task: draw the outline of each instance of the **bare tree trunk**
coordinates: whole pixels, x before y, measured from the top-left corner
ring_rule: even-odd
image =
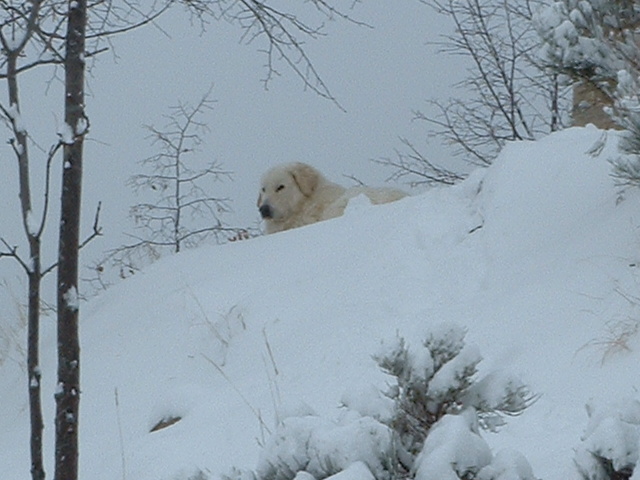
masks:
[[[31,461],[31,472],[33,480],[44,480],[45,474],[43,463],[43,454],[42,441],[43,423],[41,399],[41,375],[39,363],[39,344],[40,290],[42,277],[40,263],[40,239],[36,237],[30,237],[30,249],[32,253],[32,263],[33,269],[28,276],[29,291],[28,296],[28,367],[29,389],[30,421],[31,430],[30,439]]]
[[[25,269],[28,277],[28,349],[27,359],[30,420],[30,438],[31,472],[32,480],[43,480],[45,476],[43,461],[42,434],[43,430],[43,422],[41,398],[39,355],[40,291],[42,278],[41,265],[41,229],[34,231],[29,172],[29,161],[27,137],[27,133],[16,120],[20,113],[20,107],[17,73],[17,60],[21,50],[15,50],[7,54],[7,80],[10,108],[13,113],[13,129],[14,137],[11,143],[18,160],[19,178],[19,194],[23,225],[28,240],[30,260]]]
[[[559,75],[556,73],[551,75],[552,83],[550,93],[550,112],[551,116],[550,123],[550,132],[555,132],[560,129],[561,121],[561,116],[559,100],[560,96],[560,88]]]
[[[78,433],[80,389],[80,352],[78,330],[78,266],[83,148],[83,140],[88,126],[84,110],[84,98],[86,6],[86,0],[70,0],[67,27],[65,69],[65,121],[73,136],[65,142],[63,153],[63,174],[58,264],[58,386],[56,398],[56,427],[55,480],[76,480],[78,476]]]

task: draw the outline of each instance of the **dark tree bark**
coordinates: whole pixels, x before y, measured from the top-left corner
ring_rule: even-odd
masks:
[[[43,480],[45,476],[43,461],[42,435],[43,429],[43,420],[41,398],[39,354],[40,289],[42,280],[41,257],[41,237],[44,225],[44,220],[37,226],[33,226],[33,218],[29,172],[29,156],[27,134],[20,120],[20,100],[18,84],[18,61],[33,32],[33,26],[37,18],[41,2],[33,2],[24,37],[17,45],[10,46],[5,35],[0,35],[0,42],[5,52],[6,64],[6,77],[10,111],[4,111],[5,118],[9,120],[13,134],[11,143],[18,162],[20,208],[22,216],[23,225],[29,244],[29,262],[22,260],[13,248],[13,253],[27,274],[28,282],[28,325],[27,354],[30,430],[31,475],[33,480]]]
[[[41,398],[41,374],[39,364],[39,317],[41,279],[42,281],[40,254],[41,248],[39,236],[30,236],[29,241],[32,254],[32,270],[28,275],[28,283],[29,287],[28,300],[28,365],[29,387],[30,423],[31,431],[30,438],[31,460],[31,472],[33,480],[44,480],[45,474],[43,463],[42,439],[43,425]]]
[[[56,400],[55,480],[74,480],[78,478],[78,434],[80,394],[80,351],[78,329],[78,276],[79,238],[83,149],[83,141],[88,125],[84,109],[85,59],[85,45],[87,10],[86,0],[70,0],[66,40],[65,73],[65,121],[71,137],[63,139],[63,180],[62,184],[57,296],[58,314],[58,384]]]
[[[42,443],[43,421],[41,398],[39,358],[40,289],[42,277],[41,270],[41,245],[40,232],[33,232],[29,217],[32,211],[29,177],[27,133],[15,127],[14,147],[18,157],[20,186],[20,198],[23,221],[29,244],[30,264],[26,270],[28,279],[28,336],[27,355],[29,391],[30,425],[31,429],[30,438],[31,472],[33,480],[43,480],[45,476],[43,461]],[[19,106],[17,79],[15,68],[17,54],[8,56],[8,74],[9,100],[11,105]]]

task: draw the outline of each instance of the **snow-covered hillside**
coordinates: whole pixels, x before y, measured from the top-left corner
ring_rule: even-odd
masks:
[[[578,479],[573,459],[587,425],[586,403],[605,404],[640,395],[640,339],[632,333],[617,343],[620,327],[632,331],[640,319],[639,258],[640,195],[630,190],[621,201],[609,173],[608,160],[616,156],[616,135],[610,132],[603,149],[588,153],[603,137],[595,128],[576,128],[557,133],[539,141],[510,144],[491,168],[479,171],[457,187],[437,189],[387,205],[374,207],[353,201],[343,217],[291,231],[221,246],[202,248],[165,259],[82,307],[81,477],[96,480],[180,480],[201,471],[212,479],[237,468],[254,469],[262,447],[283,417],[311,412],[330,419],[340,417],[344,398],[374,399],[371,388],[384,389],[388,379],[372,358],[382,341],[399,335],[418,342],[429,328],[447,321],[467,328],[467,341],[477,345],[484,358],[479,371],[507,370],[519,376],[540,398],[520,416],[513,418],[497,433],[482,433],[492,449],[514,448],[527,457],[537,477],[545,479]],[[27,391],[19,351],[0,366],[0,462],[3,478],[29,479]],[[43,386],[45,394],[48,475],[52,475],[53,393],[55,381],[54,324],[48,320],[43,333]],[[150,433],[159,420],[181,417],[175,425]]]

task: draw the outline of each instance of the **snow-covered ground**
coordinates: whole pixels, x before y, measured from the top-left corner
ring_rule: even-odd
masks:
[[[573,460],[589,422],[585,405],[605,405],[640,396],[639,339],[632,331],[640,319],[639,262],[640,194],[629,190],[622,198],[612,182],[608,161],[616,156],[616,134],[604,135],[595,128],[573,128],[537,141],[509,144],[492,167],[479,171],[457,187],[437,189],[380,207],[353,201],[343,217],[287,232],[219,246],[200,248],[163,260],[81,307],[82,324],[81,477],[96,480],[182,480],[201,472],[211,479],[230,472],[232,468],[255,469],[262,449],[283,417],[313,413],[330,421],[345,414],[341,404],[381,401],[373,392],[385,389],[389,380],[372,358],[384,340],[400,335],[418,343],[435,324],[452,323],[467,328],[466,340],[481,351],[480,375],[498,369],[515,373],[540,398],[496,433],[481,432],[493,451],[511,447],[525,455],[538,479],[579,479]],[[15,349],[0,367],[0,462],[3,478],[29,479],[27,392],[23,356]],[[45,319],[42,344],[47,472],[51,476],[55,371],[53,319]],[[149,432],[161,420],[178,416],[182,420],[160,431]],[[603,149],[591,149],[605,138]],[[359,445],[342,437],[343,445]]]

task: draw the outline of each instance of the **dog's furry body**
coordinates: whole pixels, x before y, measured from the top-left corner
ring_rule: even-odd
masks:
[[[406,197],[406,193],[396,189],[384,188],[355,187],[348,189],[328,180],[317,170],[309,165],[299,162],[277,166],[267,171],[262,177],[260,194],[258,200],[258,207],[264,220],[267,234],[274,233],[337,217],[342,215],[350,199],[362,194],[366,195],[373,204],[387,203]]]

